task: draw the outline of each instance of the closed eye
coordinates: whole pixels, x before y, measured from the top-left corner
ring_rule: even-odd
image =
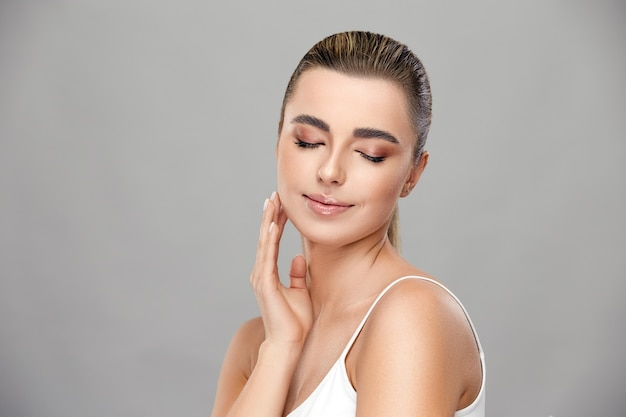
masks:
[[[372,156],[361,151],[357,151],[363,158],[374,163],[380,163],[384,161],[385,159],[385,157]]]
[[[294,142],[298,147],[303,148],[316,148],[323,144],[321,143],[313,143],[307,142],[297,139]]]

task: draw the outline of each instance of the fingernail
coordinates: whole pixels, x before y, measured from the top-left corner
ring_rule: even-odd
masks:
[[[276,223],[272,222],[269,227],[268,232],[268,234],[271,234],[272,231],[275,225],[275,224]]]
[[[274,200],[276,196],[276,192],[274,192],[276,191],[272,192],[270,199],[270,200],[274,201]]]
[[[264,212],[267,208],[269,202],[270,201],[266,198],[264,202],[263,209]]]

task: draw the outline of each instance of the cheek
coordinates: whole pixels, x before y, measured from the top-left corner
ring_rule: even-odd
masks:
[[[283,182],[289,182],[289,179],[294,177],[295,173],[296,166],[294,155],[291,155],[289,151],[285,147],[283,143],[279,143],[277,150],[277,178],[279,187]]]
[[[390,183],[387,183],[378,188],[379,195],[382,200],[381,204],[384,206],[384,211],[393,211],[397,205],[402,187],[402,185],[400,185],[400,181],[395,180]]]
[[[297,147],[289,136],[285,138],[281,138],[278,144],[276,155],[277,157],[277,177],[279,184],[283,183],[299,183],[306,180],[310,180],[312,176],[315,176],[317,160],[314,158],[315,150],[303,150]]]
[[[387,202],[391,205],[395,206],[397,200],[404,185],[405,175],[401,172],[397,170],[390,170],[390,172],[384,173],[376,173],[379,175],[363,175],[360,179],[360,187],[366,190],[369,190],[369,195],[373,198],[380,199],[383,203]]]
[[[298,181],[303,175],[301,171],[302,165],[298,158],[298,155],[291,150],[285,147],[285,143],[279,143],[277,150],[277,190],[287,214],[290,214],[288,209],[294,202],[289,199],[294,199],[294,191],[298,191]]]

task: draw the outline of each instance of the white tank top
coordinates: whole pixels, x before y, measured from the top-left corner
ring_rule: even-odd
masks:
[[[348,377],[345,365],[345,358],[373,309],[385,293],[398,282],[407,279],[419,279],[431,282],[439,286],[451,295],[459,304],[463,310],[473,331],[479,351],[482,370],[482,379],[480,391],[474,401],[468,406],[455,412],[454,417],[484,417],[485,411],[485,382],[486,378],[484,354],[474,327],[465,308],[454,294],[444,286],[438,282],[428,278],[417,276],[406,276],[396,280],[389,285],[379,294],[358,326],[338,359],[313,392],[297,407],[286,417],[356,417],[356,404],[357,394]]]

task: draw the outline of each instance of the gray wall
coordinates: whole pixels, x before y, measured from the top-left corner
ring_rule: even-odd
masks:
[[[317,40],[333,32],[357,28],[386,33],[410,45],[423,60],[431,76],[436,115],[428,146],[432,160],[416,192],[401,205],[405,257],[445,282],[463,300],[479,330],[488,360],[488,415],[493,416],[624,416],[626,253],[626,88],[626,6],[620,1],[532,1],[386,2],[336,1],[211,4],[207,1],[3,1],[0,9],[0,417],[207,416],[211,410],[220,360],[237,325],[258,311],[248,283],[263,200],[275,187],[274,147],[279,106],[284,86],[299,57]],[[293,229],[284,241],[281,266],[299,249]]]

